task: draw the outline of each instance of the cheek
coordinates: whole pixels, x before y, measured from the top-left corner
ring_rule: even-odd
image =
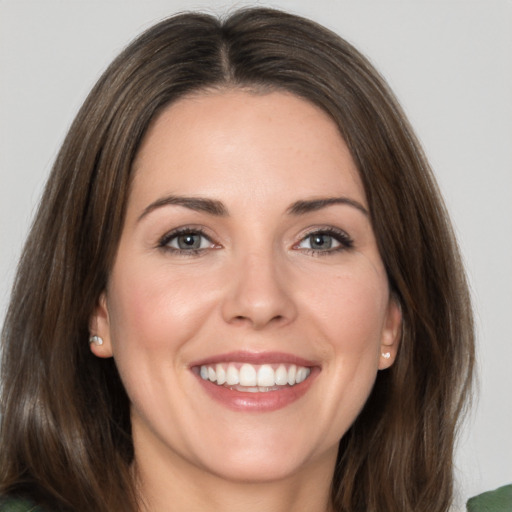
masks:
[[[190,277],[190,271],[184,276],[180,269],[168,269],[161,265],[148,266],[140,270],[133,267],[119,265],[117,274],[112,276],[108,297],[109,314],[114,356],[118,359],[126,350],[151,352],[160,351],[175,351],[201,327],[203,319],[207,318],[207,313],[215,302],[215,298],[209,290],[216,289],[200,276]],[[123,275],[122,279],[117,277]]]
[[[186,370],[185,353],[189,344],[202,329],[207,329],[211,311],[218,299],[207,290],[212,288],[214,283],[205,284],[205,277],[190,278],[190,272],[175,268],[170,271],[167,266],[158,263],[139,268],[118,263],[109,285],[108,304],[113,355],[122,380],[133,407],[132,412],[146,424],[162,423],[162,431],[172,431],[174,435],[179,435],[170,426],[173,411],[182,409],[183,383],[182,377]],[[155,411],[159,411],[159,419],[155,419]]]
[[[386,315],[389,291],[386,277],[383,272],[377,272],[373,266],[368,264],[367,260],[361,257],[361,262],[335,274],[326,275],[324,279],[317,279],[314,286],[310,287],[308,306],[311,315],[324,338],[328,340],[331,350],[338,352],[345,358],[368,352],[375,354],[376,349],[379,345]]]

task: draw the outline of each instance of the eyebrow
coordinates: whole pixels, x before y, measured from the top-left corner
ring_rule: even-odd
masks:
[[[319,210],[332,205],[341,204],[351,206],[362,212],[365,216],[369,216],[369,212],[362,204],[357,201],[347,197],[330,197],[328,198],[322,198],[310,200],[301,200],[297,201],[290,206],[287,211],[289,214],[296,215],[301,215]]]
[[[222,202],[217,200],[199,197],[189,197],[170,195],[155,201],[146,207],[136,221],[139,221],[150,213],[156,209],[166,206],[172,205],[181,206],[195,211],[208,213],[215,216],[224,217],[228,215],[228,211]],[[287,213],[291,215],[301,215],[316,211],[332,205],[341,204],[351,206],[362,212],[365,216],[369,216],[368,210],[359,202],[347,197],[330,197],[308,200],[300,200],[295,202],[287,209]]]
[[[216,216],[227,216],[228,212],[222,202],[208,198],[194,197],[187,197],[170,195],[157,200],[146,207],[138,218],[139,221],[153,211],[164,206],[173,205],[181,206],[195,211],[204,212]]]

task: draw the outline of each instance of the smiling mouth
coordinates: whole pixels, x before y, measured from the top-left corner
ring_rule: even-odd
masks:
[[[200,377],[204,380],[225,388],[235,391],[245,392],[260,393],[282,390],[286,388],[291,388],[305,381],[311,375],[311,368],[293,364],[261,364],[257,365],[246,363],[239,363],[233,362],[229,363],[206,364],[202,365],[198,368]]]

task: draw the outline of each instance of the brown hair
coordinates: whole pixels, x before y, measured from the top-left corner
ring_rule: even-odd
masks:
[[[393,293],[401,306],[403,317],[402,341],[396,363],[381,373],[361,414],[341,441],[331,496],[336,511],[395,512],[439,512],[448,510],[453,489],[452,458],[457,422],[469,391],[474,356],[472,319],[466,282],[458,250],[439,192],[416,138],[388,87],[365,58],[341,38],[313,22],[279,11],[258,8],[238,11],[222,22],[208,15],[188,13],[169,18],[142,34],[111,64],[91,92],[77,116],[57,158],[22,256],[3,332],[0,492],[26,495],[57,510],[104,511],[137,509],[136,490],[130,470],[133,457],[128,400],[112,360],[100,360],[91,354],[88,345],[88,321],[101,292],[105,289],[121,231],[134,158],[149,124],[166,105],[191,92],[212,88],[243,87],[285,90],[297,94],[325,110],[336,121],[358,167],[366,191],[374,231]]]

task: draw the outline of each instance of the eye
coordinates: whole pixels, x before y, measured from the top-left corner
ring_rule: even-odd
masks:
[[[333,253],[352,248],[353,246],[353,241],[345,231],[331,228],[313,231],[306,235],[294,248],[302,249],[314,253]]]
[[[173,252],[193,254],[213,247],[214,249],[215,245],[209,237],[200,230],[187,228],[185,229],[175,230],[165,235],[159,242],[159,247]]]

